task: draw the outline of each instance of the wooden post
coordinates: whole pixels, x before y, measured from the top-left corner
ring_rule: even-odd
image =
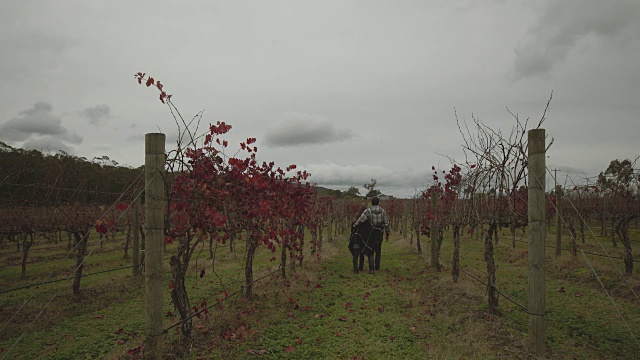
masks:
[[[163,301],[162,297],[163,279],[163,270],[162,257],[164,237],[164,199],[165,195],[164,186],[165,140],[165,134],[159,133],[150,133],[145,135],[145,225],[147,233],[145,237],[145,338],[144,359],[162,359],[163,337],[162,321]]]
[[[545,196],[546,180],[545,173],[546,169],[545,148],[545,129],[535,129],[528,131],[528,222],[530,229],[528,237],[529,241],[528,249],[529,261],[529,352],[538,358],[544,358],[545,354],[545,242],[546,232],[545,215],[546,207]]]
[[[140,266],[139,262],[140,258],[139,228],[140,228],[139,221],[140,207],[141,205],[140,196],[138,196],[135,201],[134,206],[132,210],[133,217],[132,221],[133,233],[133,259],[132,263],[133,269],[133,276],[137,278],[140,274]]]
[[[563,196],[562,189],[560,185],[555,185],[556,205],[556,243],[555,254],[558,258],[561,254],[561,244],[563,227],[562,224],[562,212],[561,214],[562,196]]]
[[[436,222],[434,217],[434,219],[430,221],[431,229],[430,228],[431,248],[431,267],[438,270],[438,265],[439,263],[438,258],[437,245],[437,241],[438,232],[436,228]],[[431,195],[431,207],[432,215],[435,217],[436,208],[438,202],[437,195],[434,191]]]

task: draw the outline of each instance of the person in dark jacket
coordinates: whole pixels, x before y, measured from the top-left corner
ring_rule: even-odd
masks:
[[[368,259],[370,273],[373,273],[375,265],[374,264],[374,252],[373,241],[371,240],[371,236],[373,228],[370,222],[365,222],[357,226],[352,227],[349,244],[349,249],[352,255],[353,268],[353,272],[357,274],[359,270],[363,270],[364,264],[365,255]],[[362,207],[357,218],[358,220],[362,214],[366,209],[366,207]],[[358,267],[358,259],[360,263]]]
[[[366,222],[370,222],[373,228],[370,237],[372,241],[375,254],[375,270],[380,270],[381,254],[381,246],[383,239],[383,232],[385,233],[387,242],[389,238],[390,230],[389,220],[386,212],[383,208],[379,206],[380,199],[377,197],[373,197],[371,201],[372,206],[364,211],[352,226],[356,227]]]

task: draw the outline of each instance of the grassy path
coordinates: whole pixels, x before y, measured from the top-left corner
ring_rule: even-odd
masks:
[[[325,245],[323,261],[309,266],[306,271],[300,271],[276,292],[264,294],[259,302],[246,302],[240,306],[240,312],[227,316],[237,321],[230,320],[227,327],[228,339],[219,344],[209,354],[210,358],[313,359],[470,359],[518,358],[517,354],[523,352],[523,341],[517,341],[496,322],[488,321],[478,304],[482,302],[482,289],[453,284],[448,274],[427,271],[422,257],[403,240],[392,237],[392,241],[384,244],[381,270],[372,275],[365,272],[352,274],[350,256],[343,242]],[[489,344],[488,334],[494,337]],[[225,338],[225,328],[220,329]]]

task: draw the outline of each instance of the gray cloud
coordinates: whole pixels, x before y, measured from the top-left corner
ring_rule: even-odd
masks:
[[[90,120],[90,124],[97,126],[103,125],[107,119],[111,118],[110,109],[109,105],[103,104],[99,104],[101,105],[96,105],[92,107],[87,108],[80,113],[80,115]]]
[[[52,114],[52,107],[49,103],[43,102],[38,102],[30,109],[25,110],[19,113],[19,116],[12,119],[0,126],[0,139],[13,143],[24,141],[38,145],[40,140],[39,137],[52,137],[73,144],[80,144],[84,138],[75,133],[70,133],[66,128],[61,125],[62,123],[61,119]]]
[[[640,2],[633,0],[623,1],[579,0],[564,0],[562,1],[549,1],[545,10],[534,27],[529,32],[526,41],[515,49],[515,56],[514,69],[516,79],[548,75],[556,65],[566,59],[569,53],[582,40],[592,35],[603,41],[599,44],[607,47],[612,46],[624,51],[637,47],[640,42],[638,35],[640,28]]]
[[[353,132],[349,129],[337,129],[330,120],[319,115],[290,112],[285,114],[281,120],[276,122],[265,134],[265,144],[273,147],[284,146],[289,146],[330,143],[344,141],[353,137]]]
[[[311,173],[310,180],[319,185],[334,189],[344,190],[351,186],[355,186],[363,189],[363,185],[370,182],[372,178],[377,180],[377,188],[386,194],[402,197],[412,197],[416,191],[424,189],[426,183],[431,182],[430,178],[431,174],[430,170],[424,169],[417,170],[413,169],[407,169],[400,171],[393,171],[383,166],[366,164],[348,165],[340,165],[330,162],[320,164],[309,164],[303,168]]]
[[[139,134],[135,135],[131,135],[126,138],[127,141],[134,142],[144,142],[145,139],[143,134]]]
[[[66,145],[58,138],[49,136],[42,137],[31,139],[26,142],[22,145],[22,148],[27,149],[39,150],[44,153],[55,153],[61,150],[69,154],[74,154],[74,149]]]

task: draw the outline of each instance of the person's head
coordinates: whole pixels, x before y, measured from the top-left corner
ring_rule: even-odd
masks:
[[[372,205],[379,205],[380,199],[377,197],[373,197],[371,201]]]
[[[366,206],[362,206],[359,211],[358,215],[358,219],[362,214],[367,208]]]

